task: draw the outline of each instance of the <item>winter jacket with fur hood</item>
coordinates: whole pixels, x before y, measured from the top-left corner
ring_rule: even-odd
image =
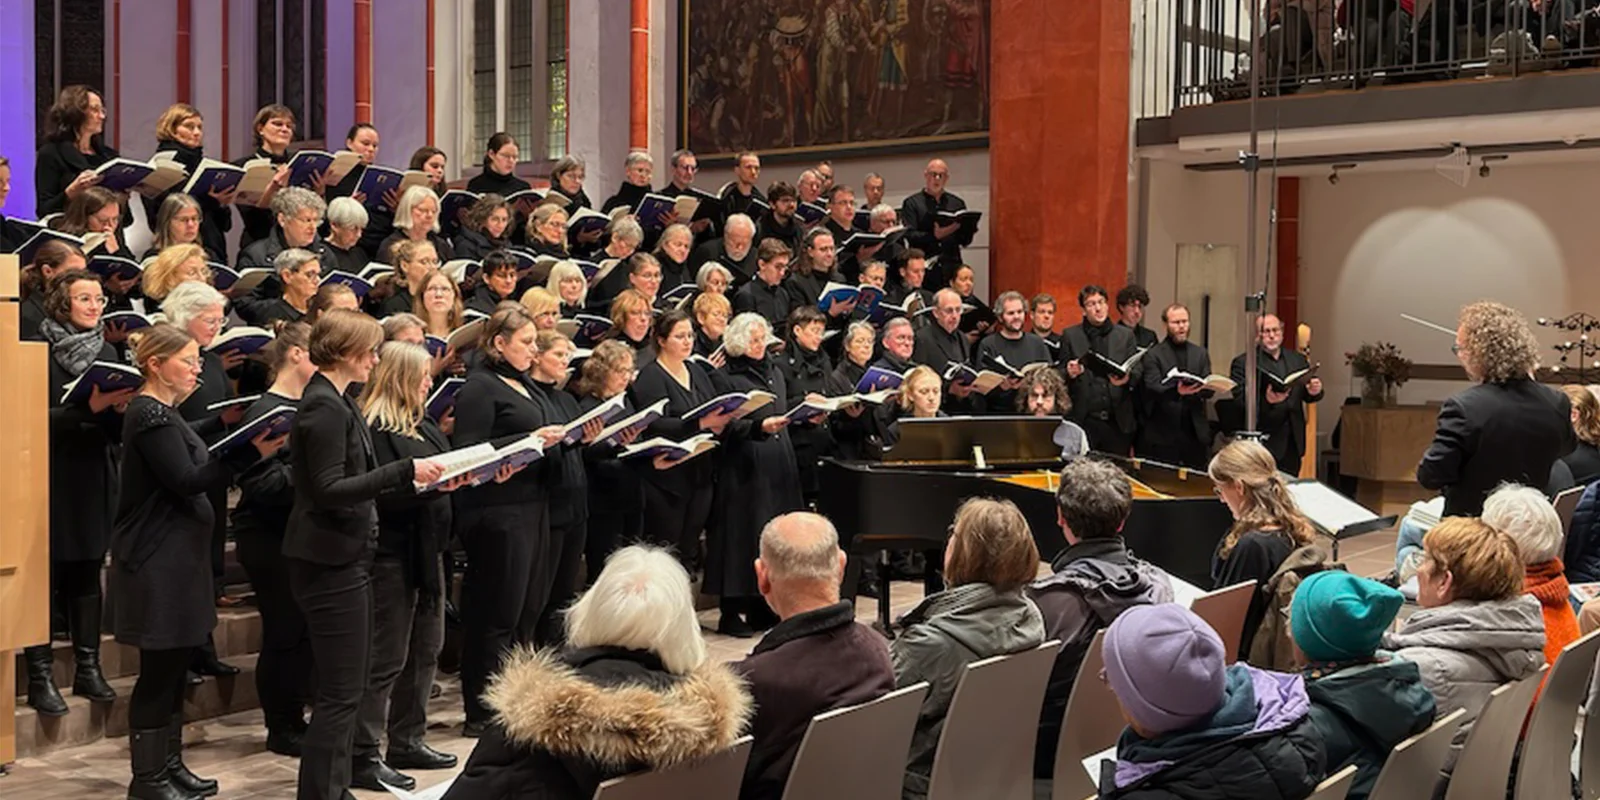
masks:
[[[752,710],[745,684],[724,665],[708,662],[686,675],[674,675],[650,652],[598,646],[563,653],[519,651],[508,658],[500,674],[492,682],[484,700],[496,714],[494,723],[475,747],[462,774],[447,793],[444,800],[588,800],[602,781],[634,772],[666,767],[726,750],[745,730]]]
[[[1473,723],[1493,690],[1501,684],[1534,675],[1544,663],[1545,631],[1540,602],[1529,595],[1519,595],[1509,600],[1482,602],[1459,601],[1415,612],[1400,631],[1384,635],[1384,649],[1418,665],[1422,681],[1435,697],[1438,715],[1443,716],[1459,708],[1466,711],[1465,719],[1455,735],[1442,771],[1441,790],[1446,784]]]

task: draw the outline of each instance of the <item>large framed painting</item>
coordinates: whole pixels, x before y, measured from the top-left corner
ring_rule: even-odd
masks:
[[[679,143],[706,160],[722,159],[747,148],[771,156],[825,153],[833,155],[982,145],[988,140],[990,0],[680,0]]]

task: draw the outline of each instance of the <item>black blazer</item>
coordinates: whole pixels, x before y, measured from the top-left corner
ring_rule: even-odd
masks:
[[[105,144],[100,137],[94,137],[91,142],[95,152],[91,154],[84,154],[78,151],[75,142],[47,142],[37,151],[35,169],[36,214],[40,217],[53,213],[64,211],[67,201],[65,190],[82,171],[95,169],[120,155],[117,150]],[[127,225],[131,220],[131,214],[124,208],[123,225]]]
[[[507,446],[548,425],[558,423],[558,413],[544,393],[529,380],[520,378],[519,384],[526,394],[507,383],[501,374],[512,372],[509,368],[490,363],[486,359],[484,364],[471,370],[457,397],[455,409],[456,423],[451,439],[452,446],[459,449],[487,442],[498,448]],[[461,489],[457,502],[478,506],[545,503],[549,501],[550,462],[560,457],[561,445],[546,450],[544,457],[519,472],[505,483],[489,483]]]
[[[1473,386],[1446,400],[1440,411],[1435,436],[1417,468],[1417,481],[1424,487],[1444,492],[1446,516],[1478,516],[1487,495],[1503,482],[1514,482],[1544,490],[1554,461],[1573,450],[1577,440],[1570,422],[1570,401],[1563,392],[1523,377],[1503,383],[1484,383]]]
[[[369,554],[375,546],[377,529],[376,497],[388,491],[410,491],[413,472],[412,459],[401,459],[379,467],[368,428],[354,403],[339,392],[328,379],[320,374],[313,376],[302,397],[291,431],[291,464],[295,498],[285,537],[284,556],[331,566],[347,565]]]

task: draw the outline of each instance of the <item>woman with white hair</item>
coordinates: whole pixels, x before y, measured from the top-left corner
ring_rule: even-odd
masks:
[[[402,194],[395,212],[394,232],[382,241],[376,252],[377,259],[382,263],[393,264],[393,254],[395,246],[402,241],[429,241],[433,243],[435,251],[442,263],[454,259],[453,250],[449,241],[440,234],[439,214],[440,206],[438,197],[427,186],[412,186]]]
[[[510,656],[489,690],[488,701],[497,712],[494,725],[480,741],[444,800],[521,797],[588,800],[603,780],[642,770],[657,770],[709,756],[730,746],[747,727],[752,705],[742,681],[726,666],[709,659],[696,617],[688,574],[668,552],[644,546],[631,546],[615,552],[593,586],[571,608],[565,620],[568,648],[559,652],[522,649]]]
[[[651,191],[653,172],[653,159],[649,153],[641,151],[633,151],[626,156],[624,180],[616,194],[607,199],[601,209],[602,213],[610,214],[613,209],[621,207],[632,209]]]
[[[559,299],[561,318],[570,320],[584,311],[589,287],[581,268],[573,261],[560,261],[553,265],[545,285],[546,290]]]
[[[589,313],[603,315],[617,296],[629,286],[627,262],[644,241],[644,230],[633,216],[622,216],[612,222],[608,227],[609,238],[604,248],[594,256],[594,260],[602,265],[609,261],[618,261],[618,265],[592,286],[587,294]]]
[[[720,392],[767,392],[778,398],[741,419],[730,422],[723,432],[711,517],[707,527],[707,554],[704,591],[720,596],[719,633],[747,638],[779,621],[761,598],[753,566],[759,551],[759,536],[764,525],[775,516],[803,509],[799,472],[784,413],[787,388],[783,372],[767,355],[770,328],[766,319],[755,312],[736,315],[724,329],[723,346],[728,360],[724,369],[712,373]]]
[[[362,204],[349,197],[339,197],[328,203],[326,216],[329,231],[325,243],[334,260],[322,266],[330,272],[336,270],[358,275],[370,262],[371,256],[359,245],[371,217]]]
[[[1514,484],[1504,484],[1485,499],[1481,521],[1508,535],[1515,544],[1524,568],[1523,591],[1540,601],[1546,636],[1544,651],[1547,663],[1552,663],[1563,648],[1579,637],[1579,624],[1570,599],[1569,585],[1561,557],[1562,539],[1562,524],[1550,501],[1538,489]]]

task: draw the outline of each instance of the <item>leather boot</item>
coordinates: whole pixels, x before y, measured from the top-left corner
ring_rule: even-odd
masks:
[[[68,714],[68,705],[55,686],[52,675],[53,655],[51,646],[47,644],[27,647],[24,652],[28,678],[27,704],[44,717],[60,717]]]
[[[127,797],[131,800],[193,800],[196,796],[176,786],[169,778],[167,765],[168,757],[168,730],[163,728],[150,730],[135,730],[130,732],[130,750],[133,779],[128,788]]]
[[[167,752],[166,771],[171,783],[191,795],[198,797],[209,797],[218,794],[218,784],[216,780],[200,778],[190,771],[182,761],[182,734],[183,724],[181,716],[176,714],[167,728]]]
[[[113,702],[117,696],[104,677],[100,661],[101,596],[96,594],[83,597],[73,598],[69,610],[69,622],[76,667],[72,690],[74,694],[98,702]]]

